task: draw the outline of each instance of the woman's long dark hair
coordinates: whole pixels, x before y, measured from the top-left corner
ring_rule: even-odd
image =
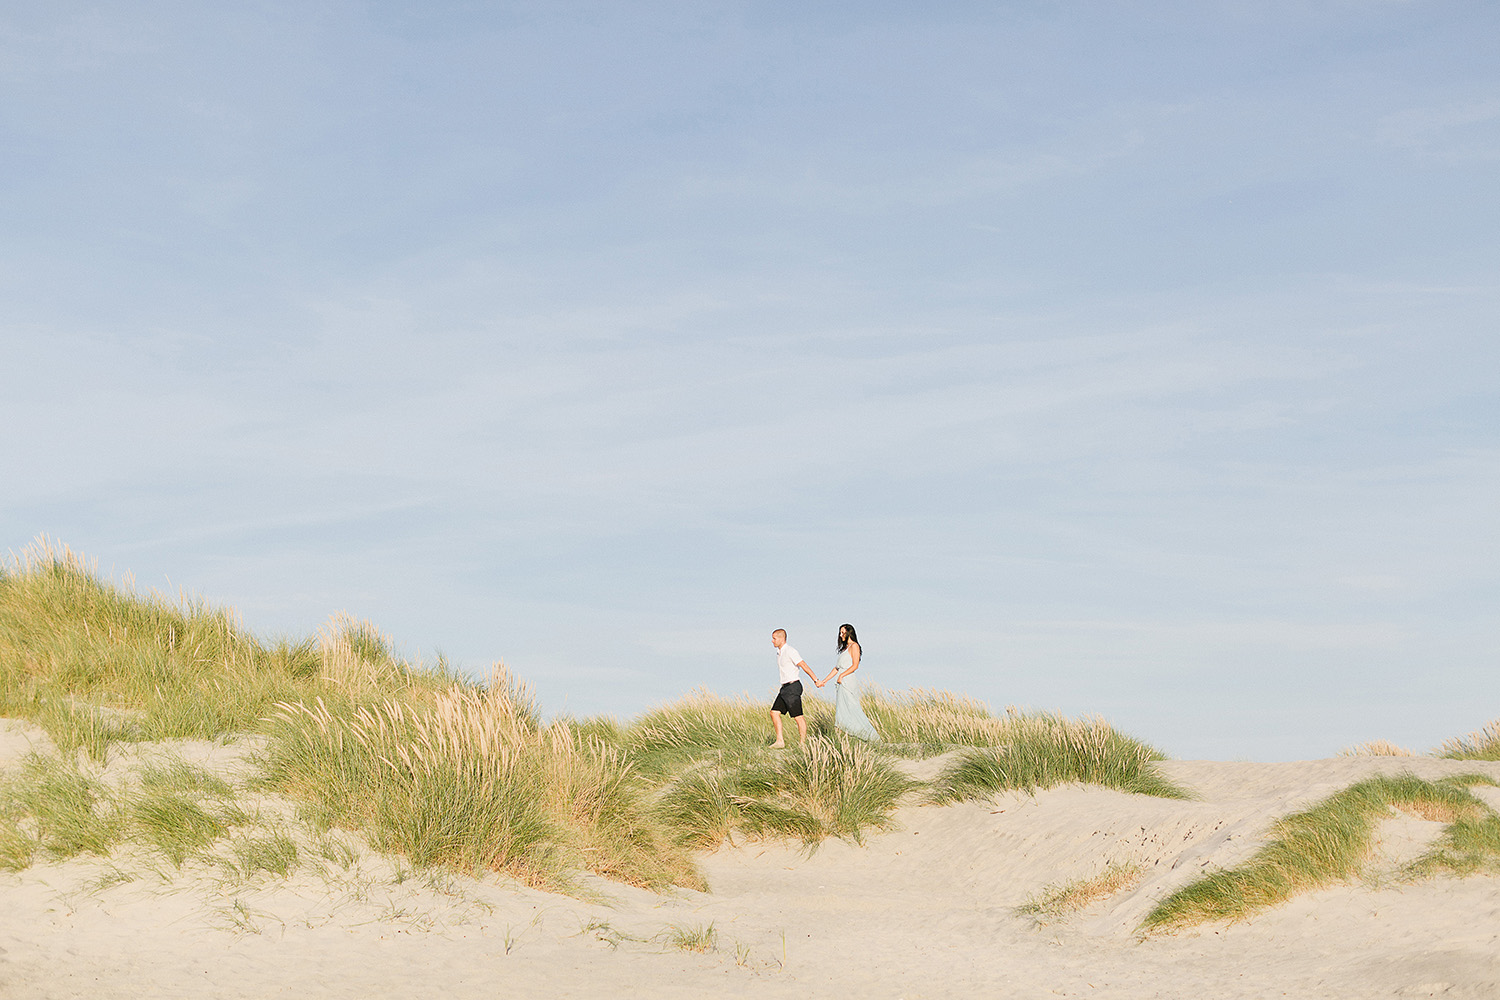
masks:
[[[840,637],[838,641],[837,648],[837,652],[844,652],[847,648],[849,641],[859,645],[862,653],[862,646],[859,641],[855,630],[853,626],[846,623],[840,627]]]

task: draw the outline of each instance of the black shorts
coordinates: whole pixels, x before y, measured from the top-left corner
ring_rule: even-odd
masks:
[[[784,713],[794,718],[803,716],[802,699],[803,686],[799,679],[782,685],[772,706],[772,711]]]

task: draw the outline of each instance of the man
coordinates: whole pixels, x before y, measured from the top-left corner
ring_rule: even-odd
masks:
[[[772,748],[784,748],[783,726],[781,714],[788,714],[796,720],[802,745],[806,743],[806,721],[803,715],[801,699],[803,689],[798,673],[799,667],[816,683],[817,678],[796,650],[787,643],[787,632],[783,629],[777,629],[772,634],[773,645],[777,650],[777,661],[781,684],[780,689],[771,709],[775,738]]]

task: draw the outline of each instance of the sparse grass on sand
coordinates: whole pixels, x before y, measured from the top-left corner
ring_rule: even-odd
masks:
[[[1376,739],[1339,750],[1339,756],[1348,757],[1375,756],[1406,757],[1413,757],[1417,755],[1408,749],[1381,739]]]
[[[1480,730],[1470,734],[1466,737],[1450,739],[1438,747],[1437,756],[1453,759],[1487,761],[1500,761],[1500,718],[1490,722]]]
[[[73,757],[32,754],[0,783],[0,869],[21,870],[38,858],[56,862],[84,854],[106,857],[119,845],[130,844],[148,850],[179,869],[189,858],[209,860],[211,846],[226,837],[231,828],[253,823],[238,805],[234,792],[222,779],[177,760],[170,763],[148,763],[134,770],[134,780],[109,782]]]
[[[1492,847],[1500,843],[1494,814],[1468,790],[1468,785],[1496,783],[1482,775],[1462,775],[1431,782],[1408,773],[1367,779],[1344,789],[1305,810],[1283,817],[1273,825],[1269,842],[1241,865],[1208,874],[1163,898],[1143,919],[1142,930],[1166,930],[1209,921],[1244,919],[1258,911],[1284,902],[1297,894],[1325,887],[1356,877],[1371,853],[1372,837],[1380,820],[1396,812],[1451,824],[1444,845],[1406,869],[1411,877],[1440,870],[1457,871],[1469,864],[1493,863]]]
[[[1031,917],[1039,923],[1045,923],[1065,917],[1099,900],[1106,898],[1138,883],[1143,875],[1141,866],[1134,863],[1108,863],[1099,873],[1091,877],[1069,881],[1061,884],[1048,886],[1016,910],[1018,914]]]
[[[666,933],[667,944],[678,950],[703,954],[717,950],[718,935],[714,925],[711,921],[706,925],[682,926],[671,926]]]

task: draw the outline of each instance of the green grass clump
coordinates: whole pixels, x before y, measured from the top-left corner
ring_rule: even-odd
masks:
[[[1396,809],[1425,819],[1451,822],[1482,820],[1490,810],[1464,786],[1489,781],[1481,776],[1467,775],[1430,782],[1406,773],[1372,778],[1350,786],[1306,810],[1286,816],[1273,824],[1270,841],[1244,864],[1211,873],[1169,895],[1148,913],[1141,926],[1146,930],[1168,929],[1214,920],[1240,920],[1261,909],[1280,904],[1298,893],[1326,887],[1357,876],[1370,853],[1373,834],[1378,822]]]
[[[83,768],[75,755],[30,755],[0,783],[0,869],[19,871],[40,859],[59,861],[86,854],[104,857],[123,845],[135,845],[159,853],[178,868],[191,858],[208,859],[216,842],[224,838],[231,827],[251,822],[235,803],[232,789],[218,777],[177,760],[150,762],[136,770],[137,780],[110,784]]]
[[[1163,756],[1153,748],[1118,732],[1101,719],[1068,720],[1059,716],[1009,714],[989,736],[993,743],[961,751],[933,783],[930,800],[937,804],[986,799],[1003,790],[1022,790],[1030,792],[1070,782],[1094,784],[1126,792],[1172,798],[1189,798],[1188,793],[1165,778],[1155,764]]]
[[[212,814],[196,799],[172,792],[148,791],[130,803],[130,825],[137,839],[156,848],[175,866],[180,867],[187,858],[205,856],[208,847],[228,833],[228,826],[221,818]]]
[[[1437,751],[1438,756],[1453,759],[1492,761],[1500,760],[1500,718],[1489,723],[1481,729],[1464,737],[1447,740]]]
[[[1500,874],[1500,817],[1491,811],[1481,815],[1461,815],[1452,823],[1426,853],[1406,866],[1402,875],[1414,879],[1444,874],[1461,877],[1477,874]]]
[[[713,923],[705,925],[685,926],[672,926],[667,932],[666,938],[669,945],[678,950],[700,954],[705,954],[717,950],[718,934]]]
[[[810,738],[806,746],[725,757],[694,767],[667,788],[657,803],[657,812],[684,843],[700,848],[715,848],[736,829],[751,837],[788,837],[812,845],[832,836],[862,842],[864,830],[885,828],[900,797],[916,786],[877,749],[844,736],[832,739]]]
[[[294,840],[283,832],[277,831],[267,836],[238,838],[233,841],[231,850],[235,865],[235,873],[243,878],[250,878],[261,872],[279,876],[287,876],[296,868],[300,858],[300,852]]]
[[[210,771],[196,767],[177,757],[145,762],[137,771],[139,782],[146,791],[203,795],[222,800],[232,800],[235,793],[231,785],[222,778]]]
[[[37,842],[13,818],[0,816],[0,871],[15,872],[28,868],[33,862],[37,848]]]
[[[739,768],[731,764],[704,764],[690,769],[667,787],[656,803],[656,812],[681,843],[697,849],[712,849],[718,847],[731,833],[741,818],[738,801],[742,796],[739,780]],[[810,823],[806,829],[815,836],[816,832]]]
[[[38,704],[33,717],[45,731],[58,749],[71,752],[81,749],[95,762],[106,763],[109,747],[117,742],[139,740],[139,727],[124,713],[110,711],[100,706],[76,704],[70,701],[52,698]]]
[[[0,784],[0,814],[7,819],[7,866],[13,869],[24,867],[38,854],[54,861],[86,853],[105,856],[124,835],[124,823],[114,794],[101,781],[80,772],[74,764],[55,757],[42,757],[34,754],[27,757],[19,773]]]
[[[702,688],[692,694],[651,710],[612,737],[625,749],[633,766],[643,775],[658,779],[670,777],[701,761],[767,747],[772,742],[772,725],[769,715],[769,702],[756,701],[744,696],[726,700]],[[802,700],[810,734],[831,732],[833,707],[826,701],[806,692]],[[790,719],[784,720],[792,740],[797,739],[796,723]]]

